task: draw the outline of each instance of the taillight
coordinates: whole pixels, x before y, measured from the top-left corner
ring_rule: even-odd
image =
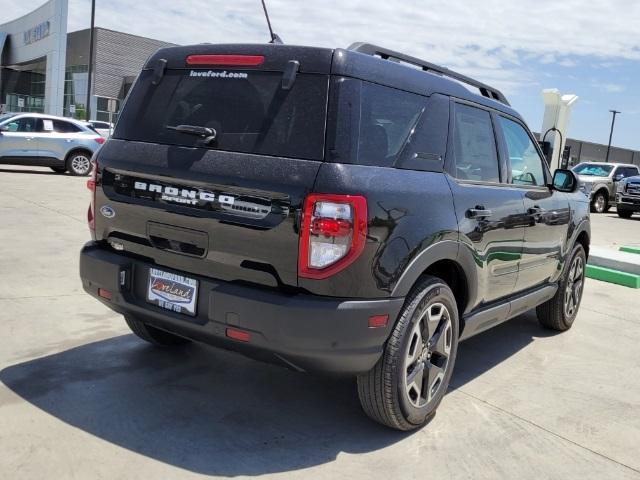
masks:
[[[366,199],[361,196],[326,194],[309,194],[305,199],[303,209],[300,236],[298,267],[298,273],[300,277],[316,279],[326,278],[342,270],[352,263],[362,252],[365,245],[367,229],[367,208]]]
[[[100,144],[101,145],[105,143],[105,138],[101,137],[97,137],[94,139],[96,143]]]
[[[97,161],[94,161],[91,176],[87,181],[87,187],[91,193],[91,197],[87,215],[88,223],[90,230],[95,231],[95,199],[96,189],[97,175],[98,165]]]
[[[198,55],[194,54],[186,57],[186,65],[213,66],[260,66],[264,61],[264,56],[254,55],[232,55],[210,54],[212,55],[202,54]]]

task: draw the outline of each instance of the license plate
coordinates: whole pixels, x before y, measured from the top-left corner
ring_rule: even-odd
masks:
[[[149,281],[147,293],[147,301],[158,306],[171,311],[190,315],[194,317],[196,308],[198,284],[197,280],[179,275],[152,268],[149,271]]]

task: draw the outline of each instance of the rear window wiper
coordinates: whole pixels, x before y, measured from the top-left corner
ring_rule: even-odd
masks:
[[[207,144],[216,139],[217,133],[215,129],[210,127],[206,127],[193,125],[183,125],[171,126],[167,125],[166,128],[168,129],[177,131],[181,133],[199,136],[199,137],[203,138],[203,142]]]

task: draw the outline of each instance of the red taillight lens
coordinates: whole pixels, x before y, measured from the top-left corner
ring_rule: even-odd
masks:
[[[226,331],[226,335],[227,337],[238,341],[245,342],[249,342],[250,340],[250,333],[245,331],[234,328],[227,328]]]
[[[90,230],[95,231],[95,197],[97,181],[97,175],[98,165],[97,161],[94,161],[91,177],[87,181],[87,188],[90,190],[91,194],[90,204],[88,210],[87,217],[88,223]]]
[[[111,299],[112,301],[112,293],[108,290],[101,288],[98,289],[98,294],[100,297],[110,301]]]
[[[322,194],[309,194],[305,199],[303,209],[300,236],[298,267],[298,273],[300,277],[316,279],[326,278],[342,270],[352,263],[363,251],[366,239],[367,227],[367,208],[366,199],[361,196]]]
[[[186,64],[194,66],[198,65],[201,66],[260,66],[264,61],[264,56],[254,55],[189,55],[186,59]]]
[[[98,137],[94,139],[96,143],[100,144],[101,145],[105,143],[105,138],[101,137]]]

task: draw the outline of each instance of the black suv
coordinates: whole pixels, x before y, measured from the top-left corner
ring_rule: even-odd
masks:
[[[95,157],[95,174],[87,184],[94,193],[88,215],[93,240],[81,249],[80,272],[85,290],[122,315],[136,336],[165,347],[195,340],[237,351],[301,371],[355,376],[363,409],[372,419],[399,430],[414,429],[430,419],[445,393],[454,367],[458,342],[535,307],[542,325],[558,330],[570,329],[580,304],[590,237],[589,205],[572,172],[559,169],[552,178],[533,135],[499,91],[447,69],[379,47],[358,43],[345,50],[277,45],[202,45],[161,49],[149,59],[131,91],[113,135]]]

